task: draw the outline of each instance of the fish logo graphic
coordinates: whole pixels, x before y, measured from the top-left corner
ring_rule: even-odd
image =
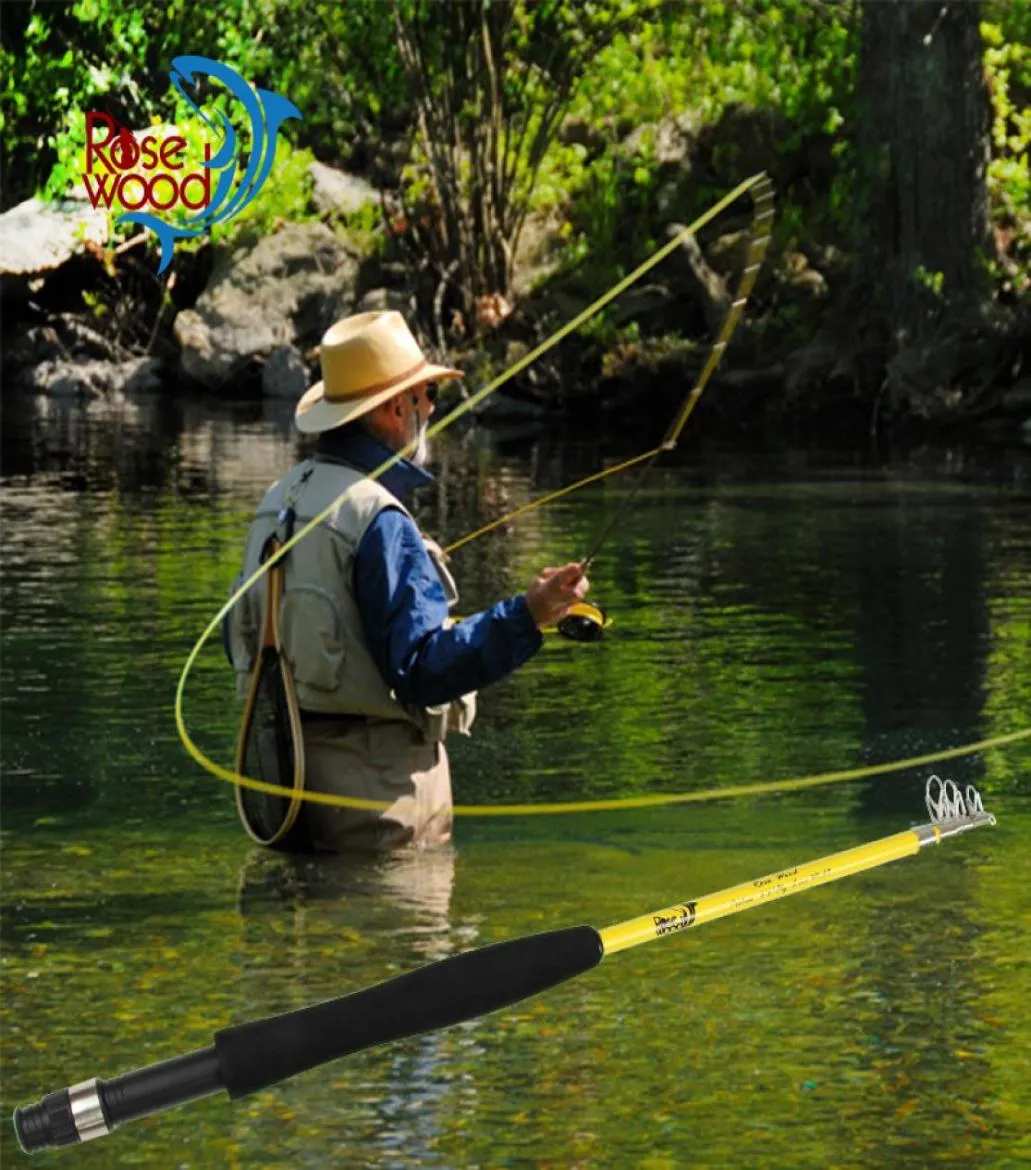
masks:
[[[173,58],[170,80],[177,92],[218,138],[221,144],[215,154],[200,163],[212,174],[219,173],[215,192],[200,211],[179,223],[171,223],[147,211],[134,210],[120,216],[115,224],[136,223],[154,232],[159,239],[161,250],[158,274],[162,273],[170,264],[176,240],[193,238],[206,232],[214,225],[234,218],[253,200],[269,176],[275,158],[279,131],[286,119],[303,117],[294,104],[279,94],[251,85],[231,67],[203,56],[186,55]],[[237,182],[241,149],[239,135],[223,112],[218,109],[219,125],[213,123],[187,93],[186,87],[202,76],[212,77],[226,87],[242,107],[249,121],[250,150],[245,169]]]

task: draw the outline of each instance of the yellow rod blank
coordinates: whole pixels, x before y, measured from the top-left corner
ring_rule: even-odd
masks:
[[[606,956],[713,920],[756,907],[760,904],[813,888],[916,853],[923,842],[915,829],[906,831],[837,853],[708,895],[610,926],[599,931]],[[936,841],[940,833],[935,829],[928,841]]]

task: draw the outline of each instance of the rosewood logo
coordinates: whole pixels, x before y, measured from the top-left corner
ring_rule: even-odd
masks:
[[[176,134],[161,139],[155,134],[149,133],[138,139],[132,131],[105,113],[91,111],[86,114],[86,167],[83,178],[89,200],[94,208],[118,206],[128,211],[136,211],[147,207],[155,211],[167,211],[178,205],[196,211],[207,207],[211,200],[211,170],[206,166],[186,174],[183,156],[187,147],[186,138]],[[210,163],[210,144],[205,144],[204,163]]]
[[[212,141],[204,143],[202,159],[186,160],[187,139],[173,128],[167,133],[132,131],[107,114],[94,111],[86,112],[86,168],[81,178],[92,206],[123,210],[115,224],[137,223],[155,232],[161,245],[158,273],[170,264],[176,240],[200,236],[214,225],[234,218],[252,201],[269,176],[275,158],[279,129],[285,119],[302,117],[291,101],[273,92],[252,86],[231,67],[203,56],[181,56],[174,59],[169,81],[210,132]],[[183,88],[206,75],[226,88],[245,114],[246,165],[241,158],[240,136],[224,112],[216,110],[219,123],[215,125]],[[173,221],[160,216],[181,209]]]

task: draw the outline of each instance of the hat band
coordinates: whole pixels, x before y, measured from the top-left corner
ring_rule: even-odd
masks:
[[[426,358],[422,358],[419,362],[407,370],[383,381],[365,386],[361,389],[360,393],[356,393],[333,395],[327,385],[324,391],[325,400],[333,402],[349,401],[368,397],[386,390],[405,381],[418,373],[429,364]]]

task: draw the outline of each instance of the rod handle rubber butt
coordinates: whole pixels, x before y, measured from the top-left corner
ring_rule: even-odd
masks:
[[[68,1088],[47,1095],[37,1103],[14,1109],[13,1123],[20,1146],[25,1153],[32,1153],[45,1148],[62,1146],[76,1143],[80,1140],[72,1112]]]
[[[224,1085],[233,1099],[267,1087],[294,1075],[350,1053],[469,1020],[532,996],[597,965],[604,954],[602,939],[592,926],[578,926],[516,939],[456,955],[347,996],[288,1013],[226,1029],[214,1037]]]
[[[72,1144],[103,1136],[121,1124],[217,1091],[223,1087],[217,1056],[213,1045],[104,1081],[95,1078],[48,1095],[40,1102],[14,1110],[13,1123],[23,1152],[32,1153],[45,1148]]]

